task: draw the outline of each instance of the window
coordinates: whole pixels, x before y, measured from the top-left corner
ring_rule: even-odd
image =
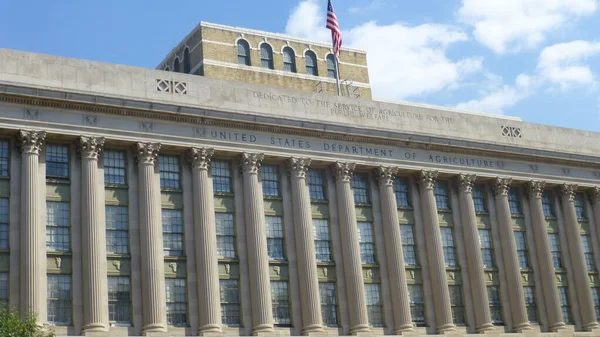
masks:
[[[163,238],[164,256],[184,256],[183,241],[183,228],[182,211],[180,210],[162,209],[162,220]]]
[[[568,324],[572,324],[573,323],[571,313],[571,309],[569,300],[568,295],[567,287],[561,286],[562,287],[558,287],[561,306],[562,316],[563,314],[564,323]]]
[[[368,318],[370,325],[376,327],[380,327],[384,326],[381,298],[380,288],[380,284],[365,284],[365,290],[367,306]]]
[[[107,246],[107,253],[118,254],[128,254],[128,210],[127,206],[113,206],[107,205],[105,208],[106,228]]]
[[[600,287],[592,287],[592,292],[594,307],[597,319],[598,320],[600,320]]]
[[[549,233],[548,235],[549,237],[550,245],[554,267],[557,271],[563,269],[563,267],[561,259],[561,250],[559,238],[558,234],[553,233]]]
[[[48,201],[46,204],[46,248],[50,251],[57,251],[66,252],[70,251],[70,204],[63,202],[52,202]]]
[[[103,159],[104,173],[105,184],[126,185],[126,156],[125,152],[119,151],[105,151],[103,155]]]
[[[472,196],[474,204],[475,210],[478,213],[486,213],[487,211],[486,206],[485,189],[483,185],[479,184],[475,184],[473,187],[472,192]]]
[[[291,325],[290,306],[288,288],[288,283],[283,281],[271,281],[272,311],[273,309],[273,320],[276,325]]]
[[[447,183],[443,181],[436,181],[435,184],[434,188],[434,192],[437,208],[439,210],[450,210],[449,197],[449,193]]]
[[[447,267],[453,267],[457,266],[456,255],[455,247],[453,237],[453,232],[452,228],[448,227],[441,227],[440,230],[441,232],[443,251],[445,263]]]
[[[368,190],[368,182],[365,176],[358,174],[354,174],[352,177],[352,186],[355,202],[357,204],[369,204],[370,200]]]
[[[450,285],[449,288],[451,307],[453,319],[454,324],[461,325],[465,325],[464,310],[464,306],[463,302],[461,286],[459,285]]]
[[[516,188],[512,187],[509,189],[508,198],[510,211],[512,215],[522,215],[522,211],[520,195],[519,190]]]
[[[218,254],[219,258],[234,259],[236,256],[235,242],[236,234],[234,223],[234,215],[230,213],[215,213],[216,226],[217,238],[217,244]]]
[[[306,69],[306,73],[309,75],[318,76],[317,59],[316,55],[314,52],[310,51],[306,51],[305,56]]]
[[[411,316],[416,326],[425,326],[424,300],[422,288],[421,284],[409,284],[408,286],[410,307],[411,312]]]
[[[325,182],[323,172],[318,170],[308,170],[308,182],[310,197],[311,200],[326,200],[325,193]]]
[[[396,199],[396,203],[398,207],[410,207],[408,182],[406,178],[402,178],[396,177],[394,179],[393,186]]]
[[[488,286],[487,289],[491,316],[493,324],[500,325],[504,324],[502,316],[502,309],[499,291],[499,286]]]
[[[538,322],[537,315],[537,308],[536,304],[534,288],[530,286],[525,286],[523,288],[526,307],[529,322]]]
[[[323,321],[326,326],[338,326],[337,311],[337,303],[336,284],[327,282],[319,282],[319,288],[320,292],[321,304],[322,315]]]
[[[289,72],[296,73],[295,53],[294,53],[293,49],[289,47],[285,47],[283,50],[283,59],[284,71]]]
[[[46,167],[46,177],[54,179],[69,179],[69,151],[68,146],[64,145],[56,145],[48,144],[46,147],[45,159]]]
[[[170,69],[167,65],[164,70],[165,71],[170,71]]]
[[[278,169],[277,165],[264,165],[260,170],[260,176],[262,183],[263,192],[263,196],[280,196],[280,187]]]
[[[587,269],[590,272],[595,272],[596,270],[594,262],[593,253],[591,247],[590,240],[590,236],[588,235],[581,235],[582,246],[583,248],[586,263]]]
[[[582,220],[586,220],[587,218],[586,214],[585,213],[585,205],[584,207],[585,201],[583,195],[579,193],[575,195],[574,202],[577,219],[581,221]]]
[[[187,48],[184,50],[183,61],[184,66],[183,64],[184,73],[189,74],[191,71],[191,67],[190,52],[189,48]]]
[[[372,223],[368,222],[357,222],[358,228],[359,239],[361,258],[362,263],[367,264],[376,264],[375,249],[375,244],[373,232],[373,227]]]
[[[529,267],[528,254],[526,240],[525,236],[525,232],[514,232],[515,238],[518,257],[519,261],[519,265],[521,269],[528,269]]]
[[[3,177],[8,177],[9,175],[9,160],[10,156],[9,149],[9,142],[6,140],[0,140],[0,176]]]
[[[71,279],[70,275],[47,275],[47,319],[49,324],[54,325],[71,325],[72,321],[71,287]]]
[[[174,62],[173,69],[174,72],[180,72],[180,63],[179,58],[176,58]]]
[[[213,192],[218,193],[232,193],[232,173],[229,161],[215,160],[211,164],[211,172],[213,183]]]
[[[266,228],[268,255],[270,260],[281,261],[285,261],[284,246],[284,237],[282,219],[281,217],[273,216],[265,216],[265,220]]]
[[[187,293],[186,280],[182,278],[166,278],[166,285],[167,319],[168,325],[177,326],[187,326]]]
[[[9,300],[9,290],[8,273],[0,273],[0,305],[5,306],[8,304]]]
[[[0,249],[9,249],[9,240],[8,233],[9,223],[8,225],[9,219],[9,199],[4,198],[0,198]]]
[[[108,276],[108,283],[109,317],[110,323],[123,324],[129,324],[131,315],[130,312],[130,297],[131,299],[130,281],[129,277],[115,276]]]
[[[326,57],[327,65],[328,77],[336,79],[337,77],[336,61],[334,55],[330,54]]]
[[[418,266],[417,260],[416,253],[416,246],[414,238],[413,225],[400,225],[401,236],[401,240],[405,265],[410,266]]]
[[[251,65],[250,58],[250,47],[247,41],[240,39],[237,43],[238,64],[243,65],[249,66]]]
[[[260,47],[261,59],[261,67],[269,69],[274,69],[273,58],[273,52],[272,48],[269,44],[265,43],[262,43]]]
[[[545,190],[542,194],[542,202],[543,210],[545,217],[553,217],[555,216],[553,204],[553,198],[551,193]]]
[[[493,254],[492,241],[491,234],[490,230],[486,229],[480,229],[478,230],[483,264],[485,268],[493,268],[495,267],[494,263]]]
[[[166,156],[160,155],[159,158],[160,183],[161,189],[179,189],[181,185],[180,184],[180,158],[177,156]]]
[[[313,219],[313,225],[315,245],[316,256],[316,260],[320,262],[331,262],[332,260],[330,245],[330,240],[329,227],[328,220],[324,219]]]
[[[239,284],[238,280],[220,280],[220,295],[221,307],[222,323],[227,326],[240,326],[240,309],[239,288]]]

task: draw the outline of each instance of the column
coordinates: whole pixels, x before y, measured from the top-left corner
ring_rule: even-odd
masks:
[[[347,163],[337,162],[333,167],[336,183],[336,192],[338,200],[338,210],[341,242],[349,312],[350,324],[350,334],[356,334],[370,331],[366,303],[366,299],[364,289],[364,282],[360,252],[354,197],[351,184],[353,172],[355,167],[355,163]]]
[[[46,284],[43,283],[45,270],[41,267],[46,256],[45,247],[45,228],[41,214],[40,193],[44,192],[39,189],[40,179],[39,158],[46,136],[46,131],[28,131],[20,130],[18,142],[22,157],[21,207],[21,250],[20,265],[21,289],[20,306],[22,318],[26,316],[30,311],[37,314],[46,307]],[[45,322],[47,317],[40,317],[40,322]]]
[[[578,187],[577,185],[567,184],[562,184],[560,190],[562,195],[561,200],[565,224],[564,228],[568,243],[569,254],[571,259],[571,264],[575,289],[581,314],[582,323],[582,328],[586,331],[591,331],[600,327],[597,322],[590,284],[580,235],[579,223],[577,217],[574,203],[575,193]]]
[[[428,171],[422,170],[419,176],[424,230],[428,245],[426,245],[428,264],[429,262],[434,308],[437,333],[442,334],[449,331],[456,331],[453,321],[450,298],[446,274],[445,262],[442,247],[442,242],[436,203],[433,189],[438,173],[437,171]]]
[[[517,250],[512,221],[512,217],[508,200],[508,195],[509,189],[512,179],[499,177],[494,180],[492,185],[495,201],[498,220],[498,230],[502,244],[500,248],[503,256],[505,274],[508,285],[510,307],[512,315],[513,329],[514,333],[532,329],[528,319],[526,306],[521,278],[520,266],[518,260]]]
[[[107,263],[106,258],[106,234],[105,223],[101,221],[104,208],[103,191],[98,191],[98,181],[99,177],[98,166],[98,157],[103,150],[104,142],[104,137],[87,137],[81,136],[78,140],[78,152],[81,158],[82,171],[81,178],[81,208],[82,244],[82,269],[83,293],[86,294],[83,299],[83,321],[82,332],[107,331],[108,315]]]
[[[542,181],[531,181],[527,183],[527,195],[530,203],[532,226],[535,239],[535,250],[537,255],[542,289],[545,296],[549,331],[556,331],[565,327],[561,310],[561,304],[559,298],[558,289],[555,282],[556,278],[551,253],[549,240],[542,203],[542,193],[546,183]]]
[[[142,333],[147,334],[166,332],[166,295],[164,273],[164,267],[161,212],[160,211],[160,190],[155,177],[155,166],[161,145],[157,143],[137,143],[134,150],[135,157],[138,167],[138,185],[140,237],[141,270],[142,286],[143,320]]]
[[[410,302],[405,269],[401,236],[396,199],[393,187],[393,180],[397,172],[397,168],[379,166],[376,170],[376,175],[378,179],[379,190],[383,229],[385,234],[384,240],[388,270],[389,270],[390,286],[393,299],[392,304],[392,308],[394,319],[394,330],[396,334],[400,335],[404,333],[414,331],[410,309]]]
[[[475,319],[475,328],[477,333],[481,333],[494,330],[494,325],[492,324],[487,289],[484,277],[484,271],[482,258],[474,204],[472,196],[472,189],[475,182],[476,176],[471,174],[460,174],[456,180],[458,191],[460,207],[463,225],[463,231],[464,239],[467,244],[465,246],[467,265],[467,269],[470,281],[473,300]]]
[[[262,189],[259,180],[259,171],[264,155],[255,153],[243,153],[240,159],[242,167],[246,229],[249,270],[250,291],[252,306],[252,335],[274,332],[273,324],[272,301],[270,289],[270,278],[267,247],[263,197]]]
[[[214,197],[212,180],[209,176],[209,166],[214,150],[205,148],[191,148],[188,152],[188,162],[192,171],[192,180],[193,206],[197,284],[197,289],[199,301],[198,335],[222,332],[221,323],[220,292],[218,262],[216,224],[214,208]]]
[[[310,198],[306,177],[307,172],[312,160],[308,158],[292,158],[288,160],[288,165],[291,176],[291,188],[293,208],[294,224],[294,230],[296,242],[297,261],[300,290],[302,317],[302,333],[306,335],[316,332],[323,332],[323,324],[321,308],[314,239]]]

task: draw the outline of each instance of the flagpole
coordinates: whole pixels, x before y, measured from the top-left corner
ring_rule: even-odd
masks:
[[[338,57],[334,55],[335,61],[336,79],[337,88],[338,96],[342,96],[340,81],[339,66],[339,61]]]

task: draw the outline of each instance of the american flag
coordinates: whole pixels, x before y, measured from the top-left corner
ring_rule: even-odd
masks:
[[[340,29],[338,22],[331,0],[328,0],[327,21],[326,28],[330,29],[332,33],[333,47],[333,51],[335,56],[339,58],[340,51],[342,44],[342,37]]]

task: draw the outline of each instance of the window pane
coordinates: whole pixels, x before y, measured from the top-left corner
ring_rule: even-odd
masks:
[[[309,75],[318,76],[317,63],[316,55],[311,51],[307,51],[305,54],[306,72]]]
[[[220,291],[221,309],[222,321],[224,325],[229,326],[240,326],[240,310],[239,289],[239,285],[238,280],[220,280]]]
[[[120,254],[128,254],[128,210],[127,206],[111,206],[107,205],[105,208],[106,228],[107,242],[107,253]]]
[[[239,40],[237,44],[238,54],[238,63],[242,65],[246,65],[249,66],[250,64],[250,50],[248,42],[244,40]]]
[[[216,226],[217,236],[217,242],[218,254],[219,258],[228,258],[232,259],[236,257],[235,241],[236,237],[233,214],[229,213],[215,213]]]
[[[403,250],[403,254],[405,265],[414,266],[418,265],[417,260],[416,254],[416,250],[413,229],[413,225],[400,225],[402,246]]]
[[[316,260],[322,262],[328,262],[332,261],[330,246],[330,242],[329,225],[327,220],[323,219],[313,219],[313,231],[314,235],[316,256]]]
[[[368,182],[365,176],[358,174],[354,174],[352,177],[352,187],[354,196],[354,200],[356,204],[369,204],[370,202],[368,190]]]
[[[552,233],[548,234],[549,238],[553,263],[555,269],[559,270],[563,269],[563,267],[561,257],[561,250],[559,238],[558,234]]]
[[[578,220],[586,220],[587,218],[586,214],[585,213],[585,201],[583,195],[584,194],[579,193],[575,195],[575,196],[574,202],[576,213]]]
[[[381,299],[380,288],[379,284],[365,284],[365,290],[367,306],[369,325],[376,327],[380,327],[384,326],[382,307]]]
[[[422,288],[421,284],[412,284],[408,285],[411,314],[414,323],[418,326],[425,326],[424,300]]]
[[[493,256],[492,239],[490,230],[484,229],[479,229],[478,231],[479,235],[482,258],[483,264],[485,268],[494,268],[495,266]]]
[[[529,267],[527,247],[525,235],[525,232],[514,232],[516,242],[518,258],[519,258],[519,264],[521,269],[528,269]]]
[[[7,305],[9,300],[9,287],[8,276],[9,276],[7,272],[3,273],[0,273],[0,305]]]
[[[47,319],[49,324],[54,325],[72,325],[71,279],[70,275],[53,275],[49,274],[47,277]]]
[[[593,287],[592,290],[593,301],[596,315],[597,320],[600,321],[600,288],[598,287]]]
[[[449,195],[447,183],[442,181],[436,181],[434,188],[434,192],[437,208],[439,210],[448,210],[450,209],[449,202]]]
[[[542,202],[544,215],[547,217],[553,217],[555,216],[554,212],[553,201],[553,197],[551,193],[545,190],[542,194]]]
[[[590,236],[588,235],[581,235],[582,247],[583,247],[584,255],[586,263],[587,271],[592,272],[596,271],[596,268],[594,262],[593,252],[591,248],[590,241]]]
[[[359,241],[360,245],[361,259],[362,263],[371,264],[376,264],[375,249],[375,243],[373,233],[373,227],[372,223],[368,222],[357,222],[358,227]]]
[[[448,227],[442,227],[440,228],[442,239],[443,250],[446,266],[457,266],[455,247],[453,237],[453,232],[452,228]]]
[[[283,55],[284,71],[291,72],[296,72],[295,57],[294,51],[291,48],[287,47],[283,49]]]
[[[274,69],[273,64],[273,52],[271,47],[267,43],[263,43],[260,48],[261,56],[261,66],[264,68],[270,69]]]
[[[523,288],[525,300],[528,316],[529,321],[532,322],[538,322],[537,315],[537,308],[536,304],[534,288],[533,287],[525,286]]]
[[[126,185],[126,156],[125,152],[119,151],[113,151],[109,150],[104,152],[103,157],[104,174],[105,184],[111,184]]]
[[[570,304],[569,300],[568,295],[567,287],[558,287],[561,306],[561,310],[563,315],[564,322],[567,324],[572,324],[572,320]]]
[[[485,189],[483,185],[479,184],[475,184],[472,190],[472,196],[476,212],[487,212],[486,203],[485,193]]]
[[[503,324],[502,311],[501,301],[500,298],[499,289],[496,285],[487,287],[492,323],[499,325]]]
[[[70,204],[63,202],[46,202],[46,248],[51,251],[61,251],[66,252],[70,251]]]
[[[323,320],[326,326],[338,326],[337,311],[337,300],[336,285],[335,283],[319,282],[319,286],[321,302],[321,307]]]
[[[0,140],[0,176],[4,177],[8,177],[9,175],[9,160],[10,156],[9,147],[9,141],[5,140]]]
[[[326,200],[325,193],[325,183],[324,179],[323,172],[318,170],[308,170],[308,177],[309,191],[311,200]]]
[[[402,178],[396,177],[394,180],[393,186],[396,199],[396,203],[398,207],[410,207],[409,196],[408,181],[406,178]]]
[[[178,326],[187,326],[187,293],[186,280],[181,278],[166,278],[166,285],[167,317],[167,325]]]
[[[218,160],[214,160],[211,164],[211,171],[213,183],[213,191],[223,193],[232,193],[232,177],[230,163],[227,161]]]
[[[109,317],[110,323],[122,323],[129,324],[131,315],[130,312],[130,282],[129,277],[113,276],[108,276],[108,283]]]
[[[159,161],[160,181],[161,189],[180,189],[180,158],[176,156],[169,156],[159,155]]]
[[[288,283],[280,281],[271,281],[271,289],[273,317],[274,323],[277,325],[291,325],[290,307],[288,288]]]
[[[268,255],[270,260],[276,260],[281,261],[285,260],[284,247],[284,238],[282,218],[274,216],[265,216],[265,220],[266,228]]]
[[[46,167],[46,178],[65,179],[69,179],[69,151],[68,146],[64,145],[56,145],[48,144],[46,147],[45,159]]]
[[[280,196],[279,176],[278,171],[278,167],[275,165],[263,165],[260,170],[260,175],[262,184],[263,192],[263,196]]]
[[[327,57],[327,63],[328,77],[333,78],[337,78],[337,74],[335,62],[335,58],[333,55],[329,54]]]
[[[451,306],[453,318],[454,323],[460,325],[464,325],[465,321],[464,314],[464,308],[462,294],[461,286],[456,285],[449,286]]]
[[[509,205],[510,210],[512,215],[520,215],[522,214],[521,201],[520,197],[519,190],[513,187],[509,189],[508,197]]]
[[[4,198],[0,198],[0,249],[9,249],[8,227],[9,229],[9,199]]]
[[[182,211],[178,210],[162,209],[163,244],[165,256],[184,256],[183,239],[183,228]]]

